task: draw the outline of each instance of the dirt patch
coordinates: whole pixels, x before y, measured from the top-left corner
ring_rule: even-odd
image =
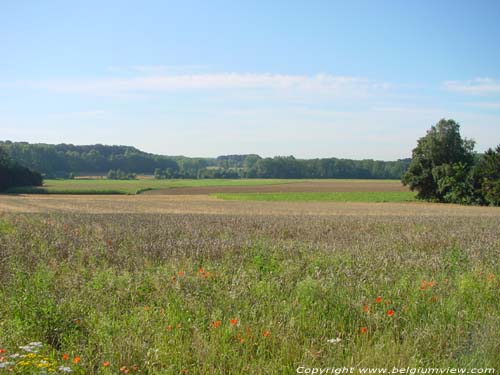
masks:
[[[408,191],[408,188],[404,186],[398,181],[393,181],[375,180],[371,181],[361,180],[341,180],[337,181],[309,181],[293,183],[272,185],[244,186],[215,186],[193,187],[179,187],[146,191],[141,194],[147,195],[199,195],[219,193],[272,193],[287,192],[291,193],[310,192],[399,192]]]

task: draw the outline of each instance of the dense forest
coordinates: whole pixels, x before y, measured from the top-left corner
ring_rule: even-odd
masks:
[[[119,171],[125,175],[142,174],[154,174],[156,178],[355,178],[378,179],[399,179],[407,169],[411,159],[393,161],[356,160],[332,158],[314,159],[297,159],[292,156],[278,156],[271,158],[263,158],[256,154],[242,155],[227,155],[214,158],[191,158],[180,156],[165,156],[147,153],[130,146],[121,146],[93,145],[79,146],[68,144],[35,144],[5,141],[0,143],[12,159],[22,165],[41,172],[47,178],[67,178],[74,175],[106,175],[112,170],[112,175]]]

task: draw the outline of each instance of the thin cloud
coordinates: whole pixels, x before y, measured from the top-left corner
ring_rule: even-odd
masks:
[[[496,94],[500,93],[500,81],[495,79],[489,78],[474,78],[476,79],[465,81],[445,81],[443,84],[445,88],[450,91],[467,94],[484,94],[482,95],[491,94]]]
[[[500,102],[472,102],[470,103],[466,103],[468,106],[473,107],[484,109],[500,109]]]
[[[364,96],[372,92],[378,92],[390,89],[391,85],[384,82],[377,82],[358,77],[336,76],[325,74],[320,74],[312,76],[300,75],[266,74],[254,73],[219,73],[215,74],[188,74],[170,75],[164,74],[134,77],[114,78],[104,78],[89,80],[61,80],[23,81],[14,83],[15,87],[43,89],[60,92],[69,92],[102,95],[111,94],[122,94],[156,92],[169,92],[183,90],[226,90],[230,89],[243,90],[281,90],[287,92],[305,92],[335,95],[350,97]]]

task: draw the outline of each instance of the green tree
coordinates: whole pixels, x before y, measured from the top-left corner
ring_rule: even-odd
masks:
[[[456,199],[461,200],[464,191],[468,191],[469,187],[460,186],[459,191],[451,191],[458,183],[466,184],[468,174],[473,164],[474,158],[474,141],[462,138],[459,131],[460,125],[452,120],[442,119],[428,131],[426,135],[418,140],[417,146],[412,153],[412,161],[402,179],[403,184],[408,186],[413,191],[417,191],[417,198],[444,202]]]
[[[500,206],[500,144],[495,150],[489,149],[480,159],[474,173],[474,178],[476,193],[480,198],[483,204],[498,206]]]

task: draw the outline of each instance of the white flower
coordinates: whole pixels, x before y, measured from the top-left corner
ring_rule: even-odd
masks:
[[[7,367],[12,365],[15,363],[13,362],[0,362],[0,368],[7,368]]]
[[[16,358],[20,357],[20,354],[19,353],[16,353],[12,354],[8,357],[12,358]]]
[[[329,339],[327,341],[328,343],[332,343],[335,344],[340,342],[343,340],[339,337],[331,339]]]
[[[58,370],[62,372],[68,373],[72,372],[72,369],[70,367],[60,366],[59,365]]]
[[[24,345],[26,346],[19,346],[19,348],[27,352],[32,353],[36,353],[38,350],[39,349],[29,345]]]
[[[42,345],[42,343],[40,342],[32,342],[28,344],[29,346],[36,347],[41,347]]]

